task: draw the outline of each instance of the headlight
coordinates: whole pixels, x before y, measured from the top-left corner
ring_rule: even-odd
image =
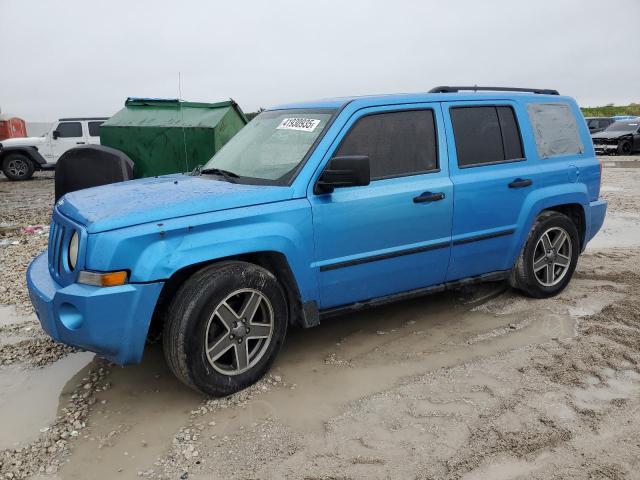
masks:
[[[69,265],[71,270],[74,270],[76,266],[78,255],[79,237],[77,232],[74,232],[72,236],[69,244],[68,257]]]

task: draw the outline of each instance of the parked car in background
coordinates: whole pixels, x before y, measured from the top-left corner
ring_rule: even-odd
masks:
[[[640,117],[636,120],[617,121],[601,132],[592,135],[592,139],[596,153],[603,154],[612,154],[629,155],[636,151],[640,151]]]
[[[3,173],[11,180],[28,180],[36,170],[53,170],[57,161],[64,152],[79,145],[100,143],[99,132],[100,126],[108,117],[92,117],[90,118],[63,118],[56,122],[48,132],[41,137],[31,137],[7,139],[0,142],[0,163]]]
[[[613,121],[630,120],[640,120],[640,117],[636,115],[614,115],[612,118],[615,120]]]
[[[288,326],[314,327],[325,317],[481,281],[506,280],[526,295],[542,299],[560,293],[569,283],[581,253],[603,224],[607,205],[600,197],[601,164],[594,154],[589,133],[576,102],[552,90],[467,87],[438,87],[427,93],[339,98],[278,106],[259,114],[224,146],[200,171],[141,179],[71,192],[54,205],[48,250],[32,261],[27,273],[28,292],[44,330],[56,340],[95,352],[119,364],[140,363],[149,330],[163,331],[164,353],[172,372],[188,386],[210,395],[225,396],[253,384],[267,372],[282,346]]]
[[[586,117],[585,119],[587,123],[590,133],[596,133],[602,131],[615,122],[614,118],[608,117]]]

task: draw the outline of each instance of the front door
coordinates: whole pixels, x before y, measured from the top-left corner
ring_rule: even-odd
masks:
[[[358,302],[441,283],[444,279],[449,259],[453,197],[452,183],[449,178],[442,115],[438,103],[404,106],[390,106],[362,109],[351,117],[325,157],[348,155],[368,155],[371,167],[371,182],[368,186],[337,188],[330,194],[309,194],[313,213],[316,267],[319,280],[321,309]]]
[[[52,161],[56,162],[63,153],[72,148],[86,143],[86,140],[84,136],[81,122],[77,121],[72,121],[68,122],[60,122],[54,131],[58,133],[52,136],[51,141],[53,157]],[[57,135],[57,139],[53,137]]]

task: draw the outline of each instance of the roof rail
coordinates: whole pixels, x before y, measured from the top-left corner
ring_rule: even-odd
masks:
[[[431,93],[453,93],[461,91],[497,91],[520,92],[528,92],[538,94],[555,95],[559,95],[559,91],[552,89],[519,88],[513,87],[498,87],[490,86],[492,87],[480,86],[437,86],[428,91]]]

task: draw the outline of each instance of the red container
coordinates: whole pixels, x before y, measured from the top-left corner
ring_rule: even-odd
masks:
[[[14,117],[12,118],[0,118],[0,141],[8,138],[25,137],[27,136],[26,125],[25,121],[19,118]]]

